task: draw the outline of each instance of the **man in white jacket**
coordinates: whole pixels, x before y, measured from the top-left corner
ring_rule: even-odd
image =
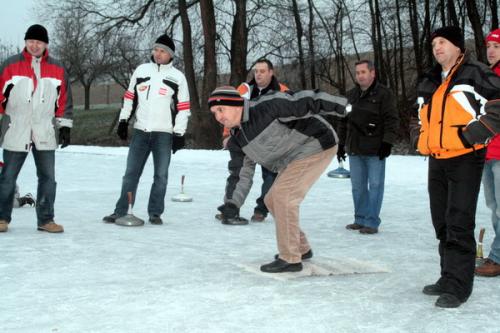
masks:
[[[153,224],[162,224],[161,215],[164,211],[164,201],[168,178],[168,172],[171,154],[184,147],[184,136],[190,114],[190,108],[189,93],[186,79],[182,72],[173,67],[172,61],[174,56],[175,46],[171,38],[164,34],[159,37],[153,45],[151,62],[140,65],[133,73],[129,86],[124,95],[123,106],[120,113],[117,133],[122,140],[126,140],[128,135],[128,122],[134,114],[135,120],[133,133],[129,148],[126,171],[123,177],[121,193],[113,214],[104,217],[103,221],[107,223],[114,223],[116,219],[126,214],[128,206],[128,192],[131,192],[134,201],[139,180],[148,157],[152,152],[154,167],[154,181],[151,188],[148,206],[149,221]]]

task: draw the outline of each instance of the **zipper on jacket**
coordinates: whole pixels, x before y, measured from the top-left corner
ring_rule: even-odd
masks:
[[[440,130],[440,148],[443,148],[443,132],[444,122],[444,118],[446,103],[448,95],[452,88],[452,79],[451,77],[448,85],[443,95],[442,109],[441,111]]]
[[[149,96],[150,89],[151,85],[148,85],[148,89],[146,97],[146,100],[148,100]]]
[[[239,130],[240,128],[240,131],[242,134],[246,142],[246,145],[250,144],[249,143],[249,141],[246,135],[245,134],[243,129],[241,125],[240,124]]]

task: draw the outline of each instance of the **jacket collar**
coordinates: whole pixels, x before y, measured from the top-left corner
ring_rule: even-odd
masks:
[[[280,90],[280,86],[278,81],[276,77],[273,74],[271,81],[268,86],[261,90],[265,90],[266,92],[269,90],[281,91]],[[257,86],[255,79],[254,77],[252,80],[248,82],[248,86],[249,84],[252,88]]]
[[[30,63],[32,62],[33,58],[33,56],[27,51],[26,47],[25,47],[22,52],[23,57]],[[48,57],[48,49],[46,49],[42,55],[41,57],[41,61],[46,61]]]
[[[156,69],[157,67],[159,71],[163,71],[167,69],[172,67],[173,65],[173,58],[169,63],[165,64],[158,64],[154,61],[154,57],[152,55],[150,59],[151,61],[151,63],[155,65]]]
[[[442,82],[441,77],[442,69],[441,65],[437,64],[435,66],[431,68],[431,70],[424,75],[436,83],[440,84]],[[470,57],[468,54],[462,53],[458,58],[456,62],[449,71],[447,78],[449,78],[460,68],[462,64],[468,61]]]

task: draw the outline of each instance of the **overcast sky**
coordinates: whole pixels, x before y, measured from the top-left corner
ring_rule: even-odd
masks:
[[[17,0],[13,1],[9,1],[2,4],[2,8],[0,11],[0,39],[3,44],[12,44],[20,47],[24,45],[24,33],[29,26],[35,23],[41,23],[43,26],[43,22],[37,22],[36,14],[33,8],[34,0]],[[50,37],[50,31],[49,33],[49,39]]]

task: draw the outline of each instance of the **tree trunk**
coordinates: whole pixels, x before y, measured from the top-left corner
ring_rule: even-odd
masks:
[[[308,0],[309,18],[308,38],[309,42],[309,59],[310,75],[311,89],[316,89],[316,75],[315,62],[316,64],[314,49],[314,34],[313,32],[314,28],[314,24],[313,5],[312,0]]]
[[[499,26],[498,9],[498,5],[497,0],[489,0],[489,2],[491,13],[491,31],[498,28]]]
[[[81,83],[83,84],[84,92],[84,110],[90,110],[90,91],[92,83],[92,82],[88,83]]]
[[[425,0],[424,5],[425,9],[424,26],[422,38],[422,42],[421,47],[423,47],[425,51],[426,57],[424,65],[425,66],[432,64],[433,58],[432,50],[430,40],[429,42],[429,37],[431,32],[430,5],[429,0]]]
[[[192,35],[191,28],[186,2],[185,0],[179,0],[178,4],[179,6],[179,12],[181,19],[183,35],[183,57],[185,74],[189,89],[191,110],[194,114],[195,113],[201,112],[200,108],[200,104],[198,90],[196,84],[197,81],[193,65]]]
[[[448,19],[449,25],[458,26],[456,27],[460,26],[456,12],[454,1],[455,0],[447,0],[448,4],[448,13],[449,21]]]
[[[301,85],[301,89],[306,89],[305,66],[303,47],[302,45],[303,29],[300,18],[300,14],[296,0],[292,0],[292,9],[296,26],[296,32],[297,40],[299,55],[299,73]]]
[[[409,0],[409,7],[408,5],[409,13],[409,19],[413,44],[413,48],[415,56],[415,64],[417,72],[417,77],[421,77],[423,73],[423,65],[422,52],[420,46],[418,19],[417,4],[416,0]]]
[[[222,131],[221,128],[207,109],[207,103],[209,94],[216,88],[217,78],[216,47],[216,25],[213,0],[200,0],[200,11],[202,22],[202,26],[204,38],[204,71],[201,96],[202,110],[207,110],[195,114],[193,121],[193,136],[195,144],[197,148],[214,148],[222,146],[220,140]]]
[[[478,60],[484,63],[487,63],[486,53],[484,45],[484,37],[482,31],[482,25],[480,19],[478,10],[475,1],[465,1],[467,10],[468,17],[471,24],[472,29],[474,33],[475,40],[476,54]]]
[[[232,27],[231,44],[231,64],[230,85],[237,86],[246,80],[246,62],[248,42],[248,31],[246,23],[246,0],[234,0],[236,8],[236,11]]]

